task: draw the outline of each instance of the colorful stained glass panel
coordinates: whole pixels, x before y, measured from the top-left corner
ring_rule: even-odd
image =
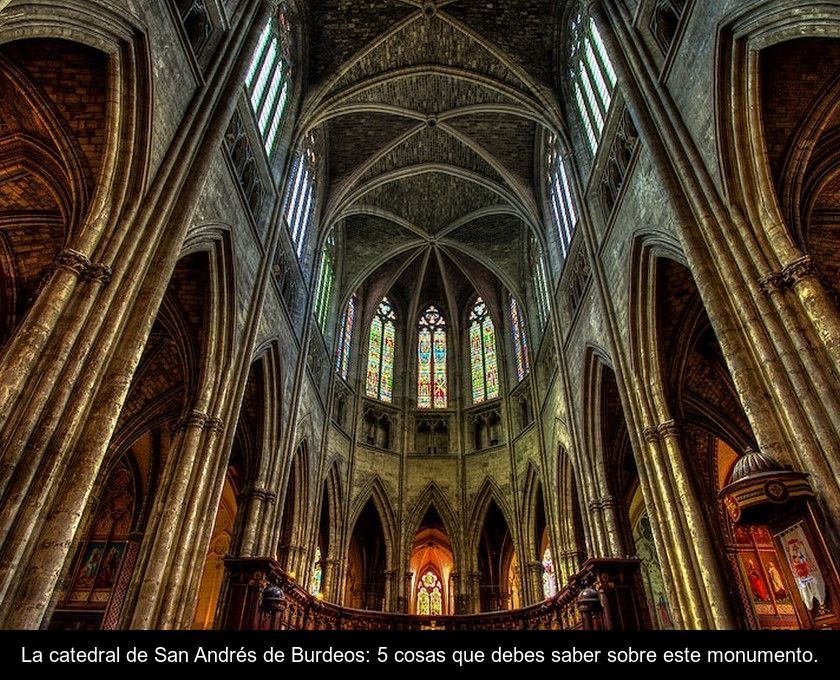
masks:
[[[380,400],[390,403],[392,401],[395,344],[395,328],[392,322],[389,320],[385,322],[383,344],[380,386]]]
[[[445,331],[442,329],[437,329],[434,333],[434,404],[435,408],[447,408],[447,383],[446,360],[447,356],[446,339]]]
[[[375,399],[379,397],[379,380],[380,374],[383,327],[382,320],[377,316],[372,321],[370,329],[369,344],[368,364],[366,380],[366,395]]]
[[[484,319],[483,326],[484,365],[486,398],[490,399],[499,398],[498,370],[495,341],[495,333],[492,321],[489,316]]]
[[[432,404],[431,366],[432,356],[432,336],[431,332],[427,327],[420,330],[418,338],[418,408],[430,408]]]
[[[471,371],[472,391],[473,401],[477,403],[482,401],[485,389],[484,380],[484,370],[482,352],[482,342],[481,331],[478,323],[474,321],[470,325],[469,333],[471,364]]]

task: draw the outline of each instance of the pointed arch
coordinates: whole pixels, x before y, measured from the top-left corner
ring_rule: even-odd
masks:
[[[344,502],[342,492],[341,474],[339,460],[334,460],[330,466],[322,484],[323,491],[322,504],[325,500],[328,505],[327,511],[329,519],[329,534],[324,555],[325,559],[337,559],[344,527],[343,514]]]
[[[364,486],[361,491],[357,493],[355,502],[350,513],[349,527],[355,527],[358,518],[368,501],[372,502],[380,518],[385,536],[386,550],[386,565],[392,565],[395,555],[397,528],[396,516],[390,501],[388,492],[379,476],[373,476]]]
[[[272,453],[278,449],[282,440],[283,400],[283,384],[284,374],[280,342],[277,338],[272,338],[265,341],[255,349],[253,363],[259,363],[262,373],[263,388],[262,411],[263,430],[260,451],[259,464],[255,467],[256,478],[268,480],[272,472]]]
[[[492,482],[488,478],[474,508],[474,513],[479,521],[475,533],[470,537],[475,549],[471,553],[473,568],[480,574],[477,595],[481,611],[492,611],[511,608],[514,604],[514,591],[520,590],[521,586],[514,586],[513,581],[522,582],[515,573],[518,560],[517,541],[511,529],[510,515],[506,514],[494,492]]]
[[[284,478],[286,481],[282,507],[283,511],[280,520],[280,532],[277,549],[280,564],[290,571],[294,571],[298,555],[302,552],[304,546],[306,525],[310,500],[309,442],[305,438],[297,445],[288,465],[288,471]]]
[[[443,492],[435,482],[431,480],[413,502],[408,512],[404,514],[403,526],[405,527],[404,534],[404,554],[409,559],[411,554],[411,546],[425,516],[430,508],[434,508],[442,520],[446,532],[452,545],[452,551],[457,561],[461,554],[460,545],[460,536],[457,530],[458,524],[454,510]]]
[[[542,531],[547,527],[547,513],[544,503],[544,493],[541,473],[533,461],[528,461],[524,478],[522,502],[522,538],[526,556],[533,561],[540,558],[539,552],[540,542],[542,538]]]
[[[471,558],[477,553],[479,537],[489,507],[491,502],[496,504],[504,517],[508,527],[516,525],[512,522],[513,512],[504,494],[496,481],[488,476],[483,481],[472,503],[469,518],[469,523],[467,553]]]
[[[366,609],[384,610],[390,607],[393,585],[385,577],[385,572],[393,567],[396,549],[395,538],[396,526],[384,486],[377,476],[368,481],[354,506],[347,549],[344,603],[348,606]]]
[[[201,367],[201,379],[206,389],[223,377],[234,354],[236,319],[236,299],[235,257],[231,235],[231,227],[226,224],[212,223],[198,226],[189,233],[183,245],[181,253],[182,259],[192,257],[202,252],[207,256],[209,285],[208,298],[208,329],[206,335],[207,341]]]
[[[587,547],[584,519],[581,510],[580,484],[574,462],[565,447],[560,445],[557,452],[557,491],[555,495],[559,500],[558,514],[560,521],[558,536],[560,543],[555,552],[555,562],[559,563],[558,576],[559,580],[558,585],[564,583],[579,570],[590,553]]]

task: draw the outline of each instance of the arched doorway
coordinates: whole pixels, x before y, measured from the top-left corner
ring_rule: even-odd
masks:
[[[516,557],[512,536],[503,513],[495,501],[491,499],[488,505],[481,531],[478,548],[479,594],[479,607],[482,612],[496,611],[512,608],[512,600],[509,588],[510,575],[515,565]]]
[[[344,601],[346,606],[359,609],[382,611],[385,605],[385,593],[386,545],[383,524],[372,498],[364,506],[354,526],[349,547]]]
[[[410,570],[412,574],[412,585],[409,611],[419,615],[442,615],[454,613],[455,607],[451,576],[454,569],[454,557],[450,540],[440,515],[432,504],[427,511],[415,536],[410,562]]]

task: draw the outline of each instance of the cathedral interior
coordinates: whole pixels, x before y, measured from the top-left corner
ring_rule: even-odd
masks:
[[[0,0],[0,627],[16,629],[840,629],[840,84],[840,3],[777,0]]]

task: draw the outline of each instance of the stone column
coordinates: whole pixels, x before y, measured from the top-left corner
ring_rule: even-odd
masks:
[[[276,504],[276,493],[264,488],[252,487],[244,496],[243,501],[244,507],[240,512],[244,512],[245,519],[242,527],[239,550],[240,557],[252,557],[258,536],[267,518],[270,514],[270,506]]]
[[[729,628],[734,626],[728,604],[728,597],[722,583],[717,561],[711,548],[708,530],[699,501],[684,462],[684,455],[679,442],[679,433],[673,421],[667,421],[659,426],[645,431],[645,438],[649,445],[648,453],[656,486],[651,490],[662,498],[655,505],[666,513],[656,519],[666,547],[660,558],[672,576],[674,589],[685,626],[689,628]]]
[[[220,421],[196,410],[177,424],[178,430],[149,521],[137,575],[138,581],[136,603],[130,622],[130,628],[172,628],[178,615],[177,606],[183,599],[192,574],[186,567],[197,548],[193,540],[197,527],[196,515],[204,495],[208,493],[206,467],[214,459],[216,436],[222,427]]]
[[[397,574],[396,570],[386,570],[384,573],[384,597],[383,610],[388,612],[393,611],[397,605],[398,596],[396,592],[397,583],[396,578]]]
[[[529,562],[526,566],[528,593],[529,601],[521,603],[519,606],[538,603],[544,599],[542,578],[544,570],[543,565],[539,562]]]
[[[479,613],[481,609],[480,587],[481,583],[481,572],[473,571],[468,574],[469,584],[469,593],[471,601],[471,613]]]
[[[337,593],[338,560],[333,559],[322,559],[322,592],[324,599],[330,602],[340,602]]]
[[[840,337],[839,316],[811,274],[809,262],[788,245],[780,247],[790,237],[778,238],[779,224],[749,223],[742,213],[745,206],[733,205],[720,192],[666,87],[659,81],[645,49],[638,45],[633,31],[628,30],[624,7],[613,0],[592,1],[588,7],[599,26],[621,82],[622,91],[648,149],[679,214],[679,236],[695,280],[758,443],[763,450],[804,468],[821,481],[822,499],[836,531],[840,526],[840,427],[833,415],[840,407],[836,376],[840,359],[835,351]],[[793,292],[784,299],[772,292],[779,287]],[[757,215],[766,214],[766,206],[760,205],[751,210]],[[729,295],[728,290],[738,288],[739,295]],[[769,233],[773,248],[766,246]],[[815,351],[815,341],[823,346]]]
[[[0,435],[0,454],[5,462],[21,461],[1,474],[5,488],[23,500],[3,504],[13,529],[0,547],[0,625],[18,628],[40,627],[105,455],[144,345],[180,253],[189,224],[188,219],[237,100],[248,61],[260,31],[255,25],[261,7],[266,20],[270,7],[261,0],[247,0],[236,10],[234,26],[226,33],[207,70],[207,80],[198,88],[145,196],[133,196],[128,205],[116,206],[119,222],[105,210],[92,216],[98,222],[83,230],[84,246],[75,252],[91,262],[83,278],[90,281],[86,289],[67,285],[67,273],[60,273],[41,295],[0,361],[0,413],[6,427]],[[129,179],[144,169],[119,167],[119,172]],[[96,264],[86,255],[100,246],[101,258]],[[88,292],[108,279],[110,283],[93,296]],[[135,107],[123,111],[129,124]],[[130,139],[133,127],[120,133]]]
[[[399,599],[398,604],[398,611],[406,613],[414,613],[410,611],[413,594],[412,590],[413,584],[414,572],[409,571],[404,574],[403,583],[402,594]]]

